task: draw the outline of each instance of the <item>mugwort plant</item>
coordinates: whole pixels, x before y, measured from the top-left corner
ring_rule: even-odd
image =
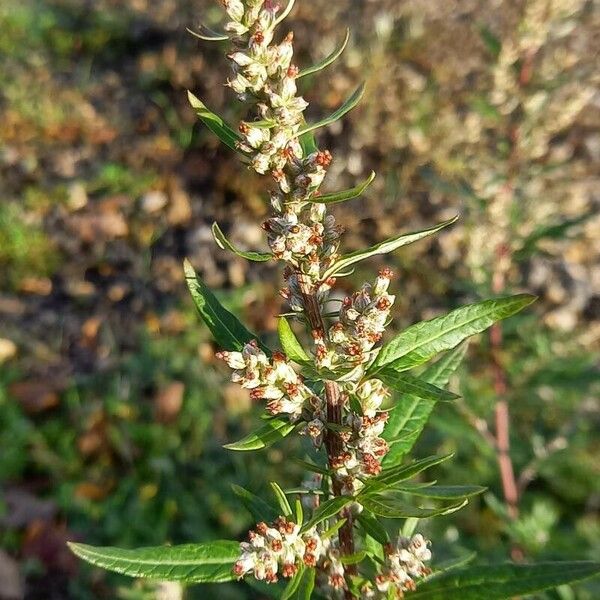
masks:
[[[234,451],[259,451],[294,433],[310,440],[315,459],[301,462],[310,482],[302,489],[287,492],[272,482],[276,506],[240,487],[233,490],[258,521],[245,542],[219,541],[180,546],[127,550],[71,544],[74,553],[95,565],[132,576],[197,583],[243,580],[271,585],[276,598],[391,599],[406,597],[433,600],[509,598],[592,576],[600,571],[598,563],[575,562],[486,566],[435,565],[435,545],[415,531],[419,520],[457,511],[485,489],[475,485],[442,485],[422,480],[421,473],[451,457],[435,456],[413,460],[407,458],[436,403],[457,398],[444,388],[466,352],[463,341],[531,304],[535,297],[525,294],[490,299],[458,308],[448,314],[415,324],[390,339],[383,338],[394,308],[393,273],[387,268],[342,301],[333,314],[329,294],[339,278],[352,274],[355,263],[423,239],[452,224],[455,218],[418,232],[400,234],[363,250],[345,254],[341,249],[342,230],[327,207],[361,195],[375,175],[350,190],[324,194],[319,191],[332,159],[330,151],[318,149],[313,132],[343,116],[358,103],[364,89],[361,85],[333,115],[312,124],[304,117],[308,104],[298,92],[298,80],[330,65],[343,51],[349,35],[332,54],[311,68],[301,69],[293,62],[293,32],[278,35],[277,27],[293,9],[293,0],[283,8],[277,0],[220,0],[229,18],[222,35],[204,29],[197,35],[203,39],[228,41],[232,72],[226,84],[248,108],[248,117],[234,130],[190,93],[190,101],[202,122],[258,174],[270,176],[272,215],[263,224],[270,252],[249,252],[236,249],[215,222],[213,232],[217,245],[253,262],[273,260],[284,263],[281,294],[290,309],[279,321],[280,351],[267,347],[218,301],[186,261],[185,274],[197,308],[221,349],[216,355],[231,369],[231,380],[249,391],[252,398],[264,406],[263,424],[245,438],[226,447]],[[440,353],[445,353],[435,363],[423,366]],[[297,337],[294,328],[309,335]],[[307,348],[299,339],[311,339]]]

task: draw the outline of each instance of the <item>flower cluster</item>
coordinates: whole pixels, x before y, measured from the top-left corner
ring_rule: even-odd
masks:
[[[415,580],[431,573],[430,569],[423,564],[430,560],[432,555],[429,546],[430,542],[419,533],[410,538],[400,537],[395,544],[387,547],[386,552],[385,563],[381,571],[375,578],[375,585],[367,584],[362,591],[362,600],[382,600],[392,598],[402,598],[405,591],[414,591],[416,587]]]
[[[329,347],[324,339],[319,337],[315,341],[317,348],[316,358],[319,365],[323,367],[332,368],[339,366],[354,366],[362,364],[370,360],[373,347],[381,339],[395,297],[387,293],[390,280],[393,274],[388,268],[381,270],[373,286],[365,283],[361,289],[343,300],[339,313],[339,320],[332,325],[328,332]]]
[[[217,358],[224,360],[233,371],[231,380],[250,390],[251,398],[259,400],[267,400],[266,408],[273,415],[284,413],[290,415],[290,420],[295,421],[299,419],[308,400],[318,404],[319,400],[302,381],[300,377],[289,364],[284,354],[274,351],[271,361],[254,340],[244,346],[242,352],[220,352],[216,354]]]
[[[251,572],[257,580],[264,580],[268,583],[277,583],[279,572],[285,579],[294,576],[302,563],[310,567],[315,567],[327,550],[329,541],[321,539],[314,528],[301,534],[299,525],[280,516],[274,523],[269,525],[263,522],[257,524],[255,530],[249,532],[249,541],[240,543],[240,555],[233,568],[234,573],[239,579]]]

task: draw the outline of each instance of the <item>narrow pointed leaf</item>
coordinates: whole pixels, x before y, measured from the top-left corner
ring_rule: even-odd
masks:
[[[296,592],[300,586],[304,573],[305,566],[301,562],[297,571],[293,577],[289,581],[281,596],[280,600],[288,600],[293,597]]]
[[[296,499],[295,504],[295,510],[296,522],[298,525],[302,526],[304,520],[302,503],[300,499]]]
[[[303,156],[306,157],[315,152],[318,151],[318,146],[317,146],[314,134],[311,130],[305,133],[300,135],[299,136],[298,140],[303,152]]]
[[[346,28],[346,33],[342,42],[333,52],[323,59],[315,64],[307,68],[300,71],[297,76],[297,79],[317,72],[325,68],[334,62],[342,53],[346,47],[349,40],[350,30]]]
[[[334,192],[318,196],[314,196],[310,198],[310,202],[324,204],[333,204],[343,202],[359,196],[367,189],[374,179],[376,175],[374,171],[371,171],[371,173],[367,179],[356,186],[352,188],[338,192]]]
[[[600,574],[600,563],[589,561],[574,561],[572,562],[549,562],[534,564],[508,564],[475,566],[450,570],[429,578],[418,585],[417,591],[411,593],[411,600],[504,600],[533,593],[586,579]]]
[[[198,33],[188,28],[185,29],[192,35],[200,39],[208,41],[221,41],[228,40],[229,36],[224,33],[219,33],[212,30],[206,26],[202,24],[200,24]]]
[[[389,543],[390,539],[387,531],[374,515],[366,511],[362,511],[357,517],[359,523],[367,534],[382,545]]]
[[[134,577],[143,577],[166,581],[181,581],[193,583],[216,583],[229,581],[234,579],[232,568],[239,555],[239,543],[232,541],[215,541],[209,543],[154,547],[129,550],[111,547],[95,547],[83,544],[69,543],[71,550],[78,556],[89,563],[108,570]]]
[[[187,258],[184,262],[184,270],[187,284],[197,309],[202,319],[208,327],[219,346],[229,351],[240,351],[246,343],[258,339],[256,335],[251,333],[235,316],[221,305],[212,292],[197,275]],[[270,350],[260,343],[262,350],[269,354]]]
[[[360,501],[362,505],[376,515],[387,518],[408,518],[412,517],[421,518],[427,518],[445,514],[463,506],[465,502],[456,503],[442,507],[430,508],[422,508],[411,505],[401,499],[395,495],[373,494],[361,498]]]
[[[451,454],[439,456],[433,456],[418,460],[408,464],[383,470],[380,474],[366,481],[365,485],[357,497],[362,497],[407,480],[413,477],[431,467],[446,461],[453,456],[452,452]]]
[[[310,358],[301,345],[286,318],[280,318],[278,324],[278,333],[280,342],[284,353],[293,361],[299,364],[302,364],[310,362]]]
[[[279,512],[271,505],[257,495],[242,487],[234,484],[231,485],[232,489],[235,495],[241,500],[245,507],[257,522],[263,521],[266,522],[272,522],[279,516]]]
[[[438,563],[434,564],[432,567],[435,573],[439,573],[467,565],[471,562],[476,558],[477,554],[476,552],[471,552],[461,556]]]
[[[453,348],[465,339],[486,329],[496,322],[513,315],[532,303],[537,297],[527,294],[520,294],[512,296],[483,301],[458,308],[445,315],[412,325],[383,347],[379,353],[369,371],[376,372],[386,365],[391,365],[394,370],[399,371],[407,370],[424,363],[439,353]]]
[[[268,420],[265,425],[237,442],[225,445],[224,448],[236,451],[248,451],[259,450],[270,446],[284,438],[296,427],[287,420],[277,419]]]
[[[394,407],[391,409],[383,436],[390,444],[390,450],[381,463],[385,467],[399,464],[404,456],[411,450],[428,420],[435,405],[434,401],[421,399],[411,394],[403,394],[395,399]],[[437,386],[445,386],[462,361],[467,349],[467,342],[446,353],[440,360],[429,366],[421,375],[420,379]]]
[[[324,273],[323,279],[333,276],[340,270],[348,267],[351,265],[376,255],[386,254],[406,245],[413,243],[431,235],[455,222],[458,217],[454,218],[427,229],[417,232],[396,236],[383,241],[365,250],[356,251],[342,257]]]
[[[270,485],[278,502],[280,508],[282,512],[283,516],[288,517],[292,515],[292,510],[286,495],[280,486],[275,482],[270,482]]]
[[[364,92],[365,85],[363,82],[348,99],[335,111],[327,117],[313,124],[305,124],[299,131],[298,135],[302,135],[306,133],[328,125],[338,120],[356,106],[359,102]]]
[[[342,518],[335,523],[321,534],[320,536],[322,540],[328,539],[335,535],[343,525],[347,522],[347,518]]]
[[[289,596],[289,600],[310,600],[315,587],[316,570],[313,568],[305,568],[299,583],[293,594]]]
[[[308,522],[303,526],[302,530],[306,531],[318,524],[336,515],[348,504],[352,501],[352,497],[342,496],[332,498],[324,502],[318,507],[314,511],[312,516]]]
[[[216,243],[221,249],[228,250],[241,257],[254,262],[264,262],[269,261],[272,257],[271,253],[264,252],[244,251],[237,248],[228,240],[216,222],[214,222],[211,228],[212,233]]]
[[[308,461],[303,460],[293,457],[292,459],[295,463],[309,471],[321,474],[325,476],[328,476],[332,473],[326,468]]]
[[[378,373],[378,377],[384,381],[384,383],[396,391],[404,394],[408,394],[418,398],[429,400],[434,402],[441,401],[451,401],[456,400],[459,396],[451,392],[442,389],[424,380],[405,374],[398,373],[391,368],[385,368]]]
[[[294,4],[295,4],[295,0],[288,0],[286,7],[276,19],[275,21],[275,25],[276,25],[283,21],[289,14],[293,8]]]
[[[363,561],[367,555],[366,551],[363,550],[349,555],[344,555],[340,557],[340,562],[345,565],[352,565],[357,564]]]
[[[200,119],[223,143],[233,150],[237,150],[236,146],[236,142],[240,140],[240,136],[220,117],[208,109],[200,99],[188,91],[188,98],[191,105],[195,110]]]
[[[454,500],[469,498],[481,494],[488,489],[480,486],[472,485],[440,486],[436,485],[430,486],[404,486],[401,484],[394,486],[394,491],[400,491],[409,495],[428,498],[439,499]]]

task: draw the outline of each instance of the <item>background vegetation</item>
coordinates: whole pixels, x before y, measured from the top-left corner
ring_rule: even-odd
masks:
[[[237,244],[255,249],[264,244],[259,224],[268,209],[262,184],[196,122],[184,90],[190,89],[235,122],[237,109],[220,83],[226,66],[219,44],[200,43],[184,31],[200,21],[217,24],[221,11],[213,2],[175,0],[0,0],[0,548],[0,598],[132,598],[176,597],[176,589],[156,589],[85,567],[69,554],[64,540],[127,546],[241,537],[251,521],[229,489],[232,481],[258,491],[271,479],[297,486],[302,470],[287,461],[286,444],[267,450],[261,463],[223,451],[222,444],[239,438],[253,421],[253,405],[213,362],[213,349],[184,289],[181,261],[186,255],[223,301],[241,311],[251,327],[274,339],[279,302],[275,267],[248,265],[214,246],[209,227],[215,218]],[[348,25],[354,33],[339,67],[303,85],[314,116],[338,105],[366,72],[368,93],[360,108],[321,135],[334,156],[328,182],[332,189],[352,186],[373,168],[380,174],[366,196],[338,209],[335,216],[348,228],[347,243],[357,248],[401,230],[413,230],[461,212],[461,223],[436,238],[394,255],[392,267],[398,273],[396,321],[401,326],[496,291],[530,291],[541,295],[536,308],[505,323],[503,344],[494,350],[484,335],[473,344],[454,386],[464,400],[436,408],[433,422],[417,446],[418,456],[454,450],[457,459],[438,468],[437,480],[486,484],[490,493],[457,514],[422,525],[439,557],[477,550],[480,558],[591,558],[600,555],[599,415],[600,255],[598,178],[600,103],[597,67],[600,21],[597,4],[585,0],[345,2],[299,1],[292,20],[300,65],[329,53]],[[511,454],[522,493],[516,518],[508,515],[493,445],[496,394],[493,358],[499,361],[507,379],[511,426]],[[598,582],[545,594],[546,598],[589,600],[600,596]],[[218,589],[223,598],[262,598],[262,593],[233,584]]]

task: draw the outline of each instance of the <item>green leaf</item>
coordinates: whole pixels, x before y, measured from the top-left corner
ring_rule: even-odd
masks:
[[[369,177],[364,181],[352,188],[345,190],[322,195],[318,196],[314,196],[309,199],[310,202],[322,204],[333,204],[338,203],[360,196],[367,189],[374,179],[376,175],[374,171],[371,171]]]
[[[411,394],[404,394],[395,399],[394,406],[390,412],[383,436],[391,445],[389,452],[382,461],[383,467],[399,464],[404,456],[411,450],[428,420],[436,403],[429,400],[423,400]],[[462,362],[467,349],[467,343],[465,342],[447,353],[439,360],[425,370],[419,378],[438,387],[447,385],[450,377]],[[390,440],[397,440],[393,444]]]
[[[215,541],[206,543],[144,548],[129,550],[111,547],[96,547],[83,544],[69,543],[69,547],[77,556],[94,565],[115,572],[134,577],[144,577],[167,581],[181,581],[193,583],[216,583],[229,581],[234,579],[232,568],[239,555],[239,543],[232,541]]]
[[[320,536],[322,540],[328,539],[332,537],[336,534],[343,525],[347,522],[347,518],[343,518],[336,521],[333,525],[323,532]]]
[[[364,487],[358,495],[359,500],[363,496],[397,484],[413,477],[425,470],[446,461],[453,456],[453,452],[449,454],[440,456],[436,455],[421,459],[408,464],[385,469],[378,475],[367,480]]]
[[[300,136],[306,133],[328,125],[338,120],[356,106],[359,102],[364,92],[365,85],[363,82],[348,99],[335,111],[327,117],[313,124],[306,124],[299,130],[298,135]]]
[[[438,515],[447,514],[461,507],[466,503],[463,501],[442,507],[432,508],[423,508],[410,505],[396,495],[382,494],[371,494],[359,498],[360,503],[368,510],[377,515],[387,518],[407,518],[411,517],[422,518],[426,518]]]
[[[473,551],[458,557],[446,560],[440,563],[437,563],[432,567],[435,573],[446,571],[460,567],[464,566],[469,563],[473,561],[476,557],[477,553]]]
[[[324,502],[318,507],[315,509],[309,521],[302,526],[302,531],[306,531],[320,523],[336,515],[348,504],[353,500],[351,497],[343,496],[339,496],[330,499]]]
[[[381,349],[369,371],[371,373],[377,372],[386,365],[391,365],[394,370],[399,371],[407,370],[426,362],[438,353],[451,349],[467,338],[483,331],[496,322],[513,315],[532,303],[537,297],[527,294],[517,295],[487,300],[458,308],[445,315],[413,325],[405,330]]]
[[[223,33],[219,33],[212,30],[206,26],[200,23],[200,32],[195,32],[188,28],[185,29],[192,35],[200,39],[208,41],[221,41],[228,40],[229,36]],[[191,98],[190,101],[191,104]]]
[[[298,140],[303,152],[303,156],[306,157],[315,152],[318,151],[318,147],[313,132],[309,131],[299,136]]]
[[[301,577],[298,585],[293,594],[289,596],[289,600],[310,600],[315,584],[316,570],[313,568],[305,568]]]
[[[224,448],[236,451],[249,451],[262,449],[270,446],[287,436],[296,427],[287,420],[275,418],[267,421],[265,425],[237,442],[224,445]]]
[[[385,545],[390,541],[388,533],[375,516],[365,511],[364,511],[357,515],[357,520],[367,534],[381,544]]]
[[[288,517],[292,515],[292,510],[288,500],[284,492],[279,485],[275,482],[270,482],[271,487],[277,500],[282,512],[285,517]]]
[[[311,66],[300,71],[297,76],[296,79],[312,74],[321,70],[333,63],[343,52],[349,40],[350,30],[346,28],[346,33],[342,42],[332,53],[322,60]]]
[[[293,577],[289,581],[286,587],[281,596],[281,600],[289,600],[293,596],[300,586],[304,573],[305,565],[301,562],[297,571]]]
[[[408,487],[410,486],[397,485],[393,489],[410,495],[428,498],[454,500],[463,499],[475,496],[481,494],[487,490],[487,488],[474,485],[461,485],[441,486],[435,485],[423,487],[422,486]]]
[[[310,358],[301,345],[291,327],[288,321],[285,317],[281,317],[278,322],[278,333],[280,342],[284,353],[293,361],[299,364],[302,364],[310,362]]]
[[[422,379],[419,379],[406,374],[401,374],[388,367],[378,373],[379,378],[383,380],[386,385],[399,392],[435,402],[440,401],[451,401],[456,400],[459,396],[451,392],[444,390],[433,385]]]
[[[307,461],[293,457],[292,456],[292,461],[307,470],[324,475],[325,476],[329,476],[330,472],[327,468],[317,465],[309,461]]]
[[[274,521],[279,515],[277,510],[263,499],[246,489],[233,483],[231,486],[234,493],[242,502],[246,508],[257,522],[263,521],[268,523]]]
[[[367,555],[366,551],[363,550],[349,555],[344,555],[340,556],[340,562],[345,565],[351,565],[361,563]]]
[[[241,257],[254,262],[264,262],[269,261],[273,256],[269,253],[264,252],[244,251],[240,250],[233,245],[226,237],[216,222],[214,222],[211,228],[212,233],[216,243],[221,249],[228,250]]]
[[[201,317],[210,330],[217,343],[227,351],[241,351],[244,345],[250,341],[258,339],[256,335],[251,333],[236,317],[222,306],[211,291],[197,276],[187,258],[184,262],[184,270],[187,284],[197,309]],[[260,343],[262,350],[269,354],[270,350]]]
[[[191,105],[195,110],[200,119],[222,142],[230,148],[237,151],[236,144],[240,139],[239,135],[217,115],[208,109],[201,100],[188,90],[188,98]]]
[[[589,561],[575,561],[571,562],[550,562],[527,565],[523,564],[508,564],[475,566],[447,571],[429,578],[419,584],[416,592],[411,593],[411,600],[503,600],[536,592],[596,576],[600,573],[600,563]]]
[[[295,507],[296,523],[301,526],[302,526],[304,520],[302,503],[300,499],[296,499],[295,503]]]
[[[365,250],[356,251],[342,257],[328,269],[323,273],[323,280],[334,275],[340,270],[348,267],[353,264],[373,256],[389,253],[403,246],[413,243],[431,235],[455,222],[458,217],[454,218],[427,229],[417,232],[407,234],[403,234],[388,239]]]

